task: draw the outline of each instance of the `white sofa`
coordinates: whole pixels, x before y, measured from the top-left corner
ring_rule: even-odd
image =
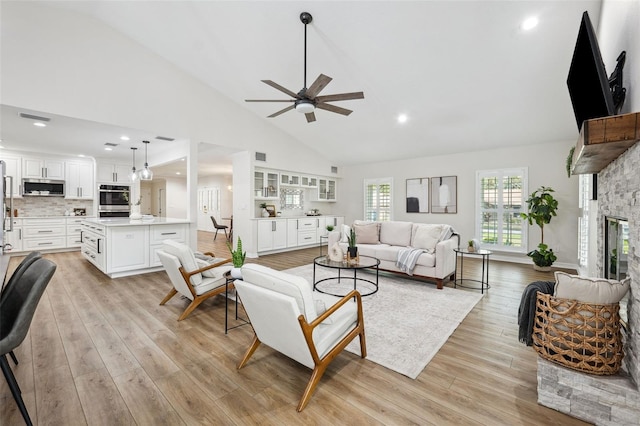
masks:
[[[449,225],[437,224],[429,224],[395,221],[373,222],[355,221],[351,226],[345,225],[338,231],[329,232],[328,245],[329,251],[337,242],[344,253],[347,251],[347,236],[352,226],[356,233],[356,243],[359,254],[378,258],[380,262],[379,269],[387,271],[413,275],[435,281],[439,290],[443,288],[443,280],[447,278],[454,279],[456,270],[456,259],[454,249],[459,246],[459,237]],[[410,272],[404,272],[396,266],[399,250],[408,248],[424,249],[417,259],[414,269]]]

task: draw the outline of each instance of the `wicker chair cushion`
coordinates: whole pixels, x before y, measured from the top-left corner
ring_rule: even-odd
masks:
[[[625,295],[629,289],[630,285],[630,277],[622,281],[610,280],[599,278],[591,278],[568,274],[560,271],[555,271],[555,277],[556,283],[554,296],[558,298],[577,300],[584,303],[599,304],[605,304],[618,303]]]

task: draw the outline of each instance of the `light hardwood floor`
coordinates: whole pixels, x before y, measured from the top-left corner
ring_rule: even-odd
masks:
[[[517,311],[523,289],[531,280],[553,280],[552,273],[537,273],[530,266],[491,261],[490,273],[491,288],[415,381],[345,351],[330,366],[306,409],[298,414],[295,409],[311,371],[262,345],[241,372],[234,368],[253,338],[250,326],[243,326],[224,334],[224,302],[221,296],[206,301],[182,322],[175,321],[188,303],[176,296],[165,307],[158,304],[171,286],[164,272],[110,280],[82,258],[78,251],[45,255],[59,266],[36,312],[29,335],[16,352],[20,365],[12,365],[34,424],[45,425],[159,425],[200,424],[245,425],[320,424],[519,425],[586,424],[536,403],[536,353],[518,341]],[[261,257],[255,261],[279,270],[310,263],[320,250],[316,248]],[[24,424],[4,380],[0,385],[0,425]],[[214,245],[212,233],[199,232],[199,250],[228,253],[220,235]],[[465,276],[479,274],[477,261],[465,261]],[[22,258],[11,260],[14,269]]]

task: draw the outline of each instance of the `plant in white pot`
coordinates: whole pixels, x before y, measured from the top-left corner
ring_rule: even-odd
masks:
[[[540,228],[541,232],[541,241],[536,250],[535,249],[526,254],[533,259],[534,265],[534,269],[544,271],[549,271],[551,266],[557,257],[549,247],[544,242],[544,225],[550,223],[552,217],[557,215],[558,201],[550,194],[555,191],[549,187],[542,186],[534,191],[527,200],[528,213],[521,213],[521,217],[528,221],[529,225],[537,224]]]
[[[261,216],[264,217],[269,217],[270,215],[267,209],[266,210],[267,204],[263,202],[263,203],[260,204],[260,208],[262,209]]]
[[[232,245],[228,242],[226,243],[229,250],[231,254],[232,258],[233,267],[230,272],[233,278],[242,279],[241,268],[244,263],[246,255],[246,250],[244,253],[242,250],[242,242],[240,237],[238,237],[237,242],[237,247],[234,251]]]

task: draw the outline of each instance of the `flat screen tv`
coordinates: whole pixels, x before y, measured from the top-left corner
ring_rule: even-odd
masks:
[[[584,11],[567,80],[569,92],[578,128],[580,130],[584,120],[614,115],[615,107],[605,68],[600,51],[595,33],[587,12]]]

